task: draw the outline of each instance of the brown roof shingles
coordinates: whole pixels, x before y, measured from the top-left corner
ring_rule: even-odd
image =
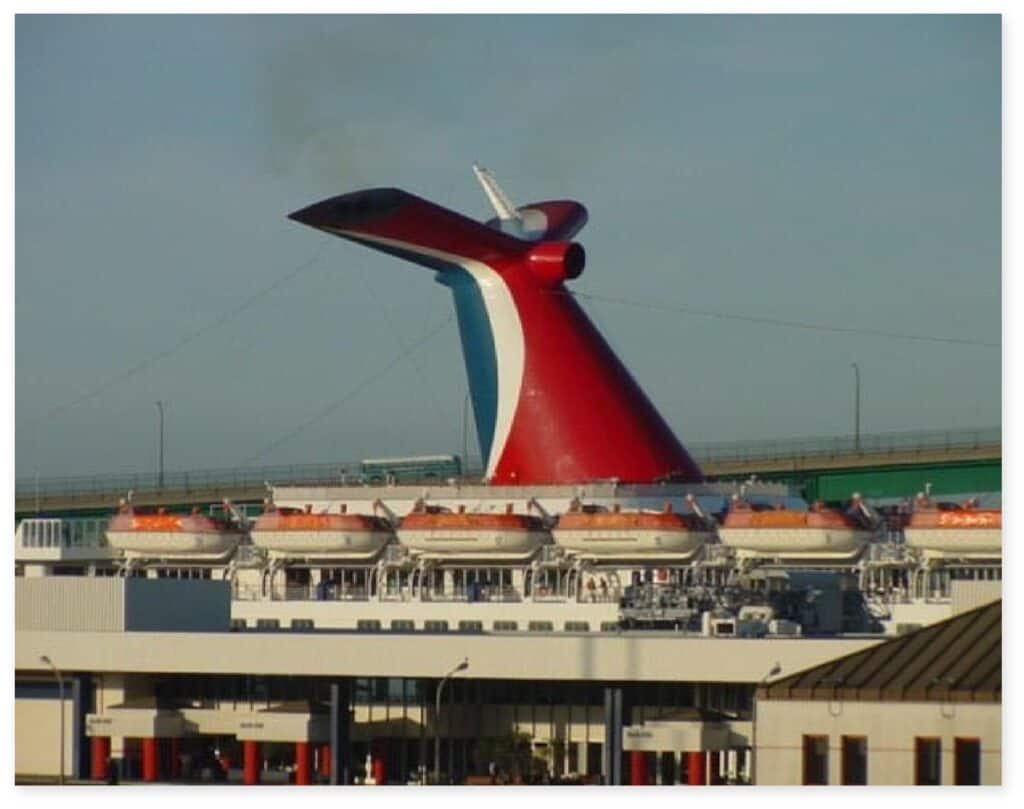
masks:
[[[758,699],[1001,702],[1001,599],[904,636],[792,675],[758,689]]]

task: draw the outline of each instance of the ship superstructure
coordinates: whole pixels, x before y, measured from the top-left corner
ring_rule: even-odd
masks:
[[[1000,581],[1002,548],[991,537],[994,510],[987,510],[984,544],[975,525],[953,526],[919,535],[920,511],[882,518],[856,498],[845,510],[805,505],[779,485],[746,484],[741,496],[731,484],[603,485],[500,487],[486,485],[274,487],[260,516],[251,519],[238,508],[212,507],[215,517],[135,514],[136,530],[125,526],[125,512],[87,533],[76,521],[23,520],[17,529],[15,558],[23,576],[63,573],[228,580],[232,584],[233,617],[238,628],[357,629],[367,631],[540,631],[615,632],[627,628],[667,629],[704,634],[780,634],[903,631],[950,615],[956,581]],[[196,534],[196,519],[208,521],[206,534]],[[950,506],[941,513],[963,513]]]

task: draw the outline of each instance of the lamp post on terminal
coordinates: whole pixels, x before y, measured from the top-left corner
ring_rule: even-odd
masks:
[[[855,371],[855,448],[858,453],[860,450],[860,409],[861,387],[859,365],[855,362],[850,364]]]
[[[461,472],[464,476],[468,471],[468,415],[470,399],[470,394],[467,390],[463,403],[462,422],[462,467]]]
[[[158,467],[159,471],[158,476],[158,488],[162,491],[164,484],[164,409],[165,403],[163,400],[154,402],[159,414],[159,450]]]
[[[469,663],[467,657],[443,677],[437,687],[435,705],[435,718],[434,716],[435,730],[434,765],[434,781],[435,785],[440,784],[440,713],[443,689],[448,680],[457,673],[468,669]]]
[[[59,695],[59,737],[60,741],[59,754],[59,769],[58,784],[63,786],[64,782],[65,762],[65,732],[64,709],[64,680],[60,671],[48,656],[43,655],[38,659],[51,669],[58,683]]]
[[[754,698],[752,716],[752,725],[751,754],[749,778],[751,785],[757,785],[757,729],[758,725],[757,712],[758,701],[757,698],[757,691],[766,684],[769,679],[776,676],[781,673],[782,669],[780,662],[775,662],[771,668],[761,679],[754,690]]]

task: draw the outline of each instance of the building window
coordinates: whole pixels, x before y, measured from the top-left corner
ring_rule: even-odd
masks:
[[[941,785],[941,741],[937,738],[926,738],[916,737],[915,742],[915,785]]]
[[[803,785],[828,785],[828,736],[814,736],[804,735],[803,740]]]
[[[954,784],[959,785],[981,785],[980,759],[981,751],[980,740],[975,738],[955,738],[955,775]]]
[[[842,785],[867,785],[867,738],[860,736],[842,736]]]

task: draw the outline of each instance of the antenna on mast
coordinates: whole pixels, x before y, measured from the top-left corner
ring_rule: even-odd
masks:
[[[475,175],[482,187],[498,217],[503,223],[508,222],[522,223],[522,216],[489,171],[475,162],[472,167]]]

